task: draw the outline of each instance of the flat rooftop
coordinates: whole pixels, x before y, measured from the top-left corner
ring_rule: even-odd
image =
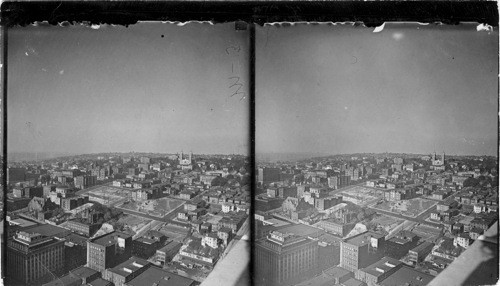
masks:
[[[76,269],[69,271],[73,274],[79,277],[89,277],[99,272],[95,270],[88,267],[83,266]]]
[[[45,284],[42,285],[45,286],[57,286],[76,285],[80,285],[81,283],[81,279],[70,275],[66,275],[51,281]]]
[[[349,238],[345,240],[345,242],[353,245],[360,246],[367,244],[370,242],[370,236],[375,238],[379,238],[384,237],[384,235],[377,233],[369,231],[365,232]]]
[[[167,244],[159,249],[158,250],[158,251],[162,251],[165,252],[171,250],[169,249],[174,249],[176,246],[181,245],[182,245],[182,243],[173,241],[168,241]]]
[[[332,267],[325,270],[322,272],[330,276],[335,277],[342,277],[351,273],[351,272],[343,268],[337,266],[333,267]]]
[[[92,286],[107,286],[114,285],[111,282],[106,280],[102,278],[98,278],[94,280],[91,280],[93,281],[87,283],[87,285]]]
[[[189,286],[194,284],[194,280],[187,278],[181,276],[167,271],[154,266],[152,266],[144,272],[128,282],[127,281],[127,285],[134,286],[154,285],[161,286],[169,286],[173,285],[178,286]]]
[[[333,279],[335,278],[322,274],[324,275],[321,275],[317,276],[305,281],[298,284],[295,284],[295,286],[323,286],[334,285],[333,283]]]
[[[411,250],[411,251],[418,252],[422,251],[422,250],[427,248],[428,247],[432,246],[433,248],[434,244],[433,243],[426,241],[421,244],[417,246],[412,249]]]
[[[272,225],[276,227],[282,227],[280,226],[290,225],[290,223],[286,221],[281,220],[274,218],[270,218],[272,219],[266,220],[264,222],[265,224]]]
[[[365,272],[373,275],[378,277],[394,269],[402,264],[400,261],[389,257],[383,257],[382,259],[372,264],[367,267],[361,270]]]
[[[35,222],[33,222],[22,218],[18,218],[9,221],[12,225],[16,225],[22,228],[27,227],[29,227],[34,226],[39,224]]]
[[[96,239],[90,242],[104,246],[109,246],[114,244],[117,243],[116,237],[117,238],[121,238],[126,239],[132,236],[129,235],[124,233],[116,232],[111,232],[113,233],[106,234],[106,235]]]
[[[382,286],[402,286],[406,285],[417,286],[424,286],[428,284],[434,277],[434,276],[418,271],[412,268],[407,266],[403,266],[390,276],[379,283]]]
[[[321,229],[301,224],[296,224],[298,225],[293,225],[282,228],[281,227],[279,231],[285,233],[292,233],[296,235],[304,237],[313,236],[325,233],[325,231]]]
[[[49,237],[55,237],[53,236],[64,237],[71,232],[70,231],[60,227],[48,224],[42,224],[37,226],[27,227],[21,230],[32,233],[34,232]]]
[[[151,264],[147,261],[147,260],[136,257],[133,256],[126,261],[108,270],[110,271],[118,274],[125,277],[132,274],[133,273],[140,269],[149,265]]]

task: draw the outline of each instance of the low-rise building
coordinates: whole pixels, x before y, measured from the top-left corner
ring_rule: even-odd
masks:
[[[132,241],[132,255],[136,256],[140,258],[147,259],[155,254],[157,250],[163,246],[167,238],[165,235],[158,231],[152,230],[143,235],[144,236],[139,237]]]
[[[433,247],[434,247],[434,244],[429,242],[425,242],[421,244],[412,249],[408,252],[409,256],[409,261],[410,261],[415,264],[417,264],[423,261],[427,255],[431,252]]]
[[[197,285],[196,281],[167,271],[157,267],[151,266],[131,280],[125,283],[124,286],[143,286],[147,285],[162,286],[169,286],[173,285],[178,286],[192,286]]]
[[[120,264],[112,268],[107,269],[104,273],[103,278],[113,283],[114,286],[122,286],[133,279],[138,276],[149,268],[152,264],[147,261],[148,260],[141,259],[137,257],[131,257],[131,258]]]
[[[400,268],[402,267],[403,263],[398,260],[388,257],[384,257],[376,262],[370,265],[355,272],[355,278],[366,283],[369,286],[374,286],[379,285],[378,283],[385,279],[394,273]]]
[[[470,237],[469,233],[460,233],[456,238],[455,236],[453,243],[456,248],[458,245],[464,248],[468,248],[473,242],[473,241]]]
[[[167,241],[165,245],[156,251],[156,253],[155,260],[161,264],[161,265],[165,265],[166,263],[171,261],[179,251],[182,245],[182,243],[177,242],[173,241],[169,240],[171,241]]]
[[[74,197],[71,197],[61,198],[61,208],[65,210],[65,211],[69,211],[81,206],[89,202],[89,196],[78,196]]]
[[[348,234],[348,232],[352,230],[354,228],[354,224],[352,223],[344,223],[341,221],[331,218],[333,219],[323,220],[319,222],[318,222],[316,226],[323,229],[328,232],[337,235],[341,237],[343,237]]]
[[[83,235],[87,237],[91,237],[93,235],[98,231],[101,225],[102,224],[94,223],[90,223],[80,220],[69,220],[65,223],[65,227],[71,230],[76,233]]]

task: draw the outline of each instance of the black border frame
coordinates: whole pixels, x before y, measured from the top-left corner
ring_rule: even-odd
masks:
[[[216,23],[243,21],[249,23],[248,28],[250,32],[249,76],[250,92],[249,96],[250,108],[249,124],[250,142],[249,153],[250,157],[251,191],[252,197],[255,190],[255,74],[255,25],[262,25],[266,23],[285,22],[278,25],[287,26],[292,22],[360,22],[369,27],[378,26],[387,21],[403,22],[437,23],[457,25],[462,22],[477,22],[495,27],[499,27],[498,5],[496,1],[369,1],[219,1],[177,1],[81,1],[7,1],[2,3],[0,11],[0,24],[2,28],[2,60],[3,64],[2,75],[2,106],[3,110],[2,134],[3,138],[2,151],[2,183],[7,187],[7,142],[6,138],[7,122],[7,57],[8,27],[23,26],[46,21],[48,25],[68,25],[76,23],[98,24],[133,25],[140,21],[165,21],[182,22],[194,20],[199,21],[209,21]],[[6,261],[5,256],[7,233],[5,230],[3,236],[1,265],[4,266]],[[253,285],[253,257],[251,256],[249,268],[251,285]],[[254,247],[254,224],[251,223],[250,247]],[[4,230],[7,224],[5,218],[7,213],[6,196],[4,196]],[[250,208],[250,221],[254,214],[254,203]],[[2,277],[4,277],[4,271],[2,266]]]

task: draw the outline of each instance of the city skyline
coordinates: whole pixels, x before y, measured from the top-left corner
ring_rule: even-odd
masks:
[[[163,152],[178,150],[197,150],[201,153],[213,154],[220,153],[248,154],[248,66],[247,31],[236,31],[232,23],[214,25],[194,23],[182,26],[158,23],[141,23],[129,27],[109,26],[92,27],[83,25],[63,27],[41,25],[9,29],[8,60],[8,152],[65,152],[78,154],[102,152],[138,151]]]
[[[340,154],[347,154],[359,152],[374,153],[417,153],[424,154],[444,151],[448,154],[465,155],[497,155],[498,47],[498,31],[477,31],[475,23],[450,26],[387,23],[381,32],[375,34],[373,28],[350,25],[296,25],[289,27],[266,26],[256,28],[256,154],[279,152],[285,153],[310,152]]]

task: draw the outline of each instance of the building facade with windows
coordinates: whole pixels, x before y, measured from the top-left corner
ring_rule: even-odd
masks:
[[[341,242],[340,257],[340,266],[345,269],[352,272],[356,272],[358,269],[363,268],[375,262],[384,256],[385,248],[385,236],[374,232],[368,231],[349,238]]]
[[[123,262],[132,256],[132,236],[124,233],[116,232],[112,232],[92,239],[87,242],[87,266],[97,271],[104,272],[105,269],[113,267]]]
[[[21,231],[7,241],[6,265],[10,266],[5,268],[7,282],[14,284],[19,283],[29,285],[43,281],[43,278],[49,278],[50,273],[62,274],[65,265],[64,256],[64,241],[42,235],[38,233],[33,233]]]
[[[311,239],[277,231],[272,231],[267,237],[257,241],[255,245],[255,260],[257,284],[262,283],[265,285],[282,285],[300,282],[306,278],[314,276],[318,270],[318,242]]]

